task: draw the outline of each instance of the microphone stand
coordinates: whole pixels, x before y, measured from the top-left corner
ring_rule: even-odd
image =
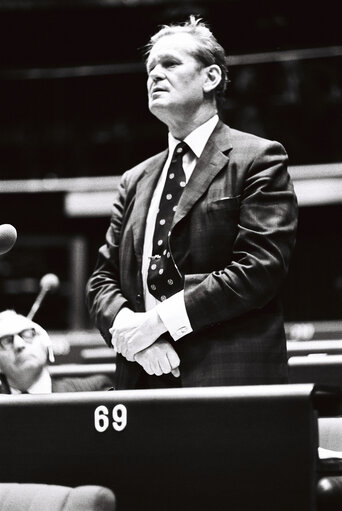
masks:
[[[35,315],[39,309],[46,295],[49,291],[53,291],[57,289],[59,285],[59,280],[57,276],[53,274],[47,274],[40,280],[40,285],[41,289],[27,316],[28,319],[32,320]]]
[[[27,316],[28,319],[32,320],[35,315],[40,307],[42,302],[46,295],[49,289],[49,288],[45,288],[47,287],[41,289],[35,301],[32,306],[30,311]]]

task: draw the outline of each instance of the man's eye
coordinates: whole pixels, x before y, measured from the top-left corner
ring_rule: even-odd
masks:
[[[168,67],[167,68],[171,67],[176,66],[177,63],[173,61],[168,61],[164,63],[164,67]]]
[[[174,67],[179,63],[175,61],[167,60],[169,61],[164,61],[160,63],[160,66],[165,69],[168,69]],[[156,65],[151,65],[153,66],[147,67],[147,73],[149,76],[154,69]]]
[[[20,333],[20,336],[25,339],[33,339],[36,334],[35,330],[33,329],[26,329]]]
[[[1,337],[1,342],[5,343],[3,344],[8,344],[12,342],[13,336],[9,335],[7,336],[5,336]]]

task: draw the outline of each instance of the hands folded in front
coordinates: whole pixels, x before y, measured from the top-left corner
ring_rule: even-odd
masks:
[[[139,363],[149,375],[159,375],[171,373],[176,377],[180,376],[179,366],[180,360],[170,341],[158,338],[167,331],[164,325],[155,309],[141,313],[136,313],[126,307],[120,310],[110,331],[112,334],[112,344],[115,350],[120,353],[129,361],[135,361]]]

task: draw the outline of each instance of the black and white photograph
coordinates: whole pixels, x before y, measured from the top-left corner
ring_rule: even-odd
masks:
[[[243,0],[0,0],[0,507],[0,511],[336,511],[342,509],[342,35],[339,4],[333,0],[317,5],[305,0],[283,2]]]

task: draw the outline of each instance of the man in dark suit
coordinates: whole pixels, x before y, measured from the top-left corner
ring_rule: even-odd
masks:
[[[297,226],[297,202],[287,170],[287,155],[281,144],[232,129],[220,121],[218,107],[227,83],[226,57],[223,49],[205,24],[191,16],[185,24],[174,26],[165,26],[152,37],[147,47],[148,98],[150,111],[169,128],[169,148],[123,174],[105,243],[100,249],[96,268],[88,283],[88,302],[91,315],[107,343],[118,351],[116,383],[117,389],[181,386],[203,386],[283,383],[287,381],[286,345],[279,291],[287,273]]]
[[[53,354],[50,339],[46,331],[39,325],[26,317],[19,314],[12,310],[0,312],[0,394],[19,394],[23,393],[40,394],[55,392],[69,392],[109,390],[112,386],[111,380],[103,375],[96,375],[85,378],[69,378],[51,379],[48,369],[48,359],[53,362]]]

